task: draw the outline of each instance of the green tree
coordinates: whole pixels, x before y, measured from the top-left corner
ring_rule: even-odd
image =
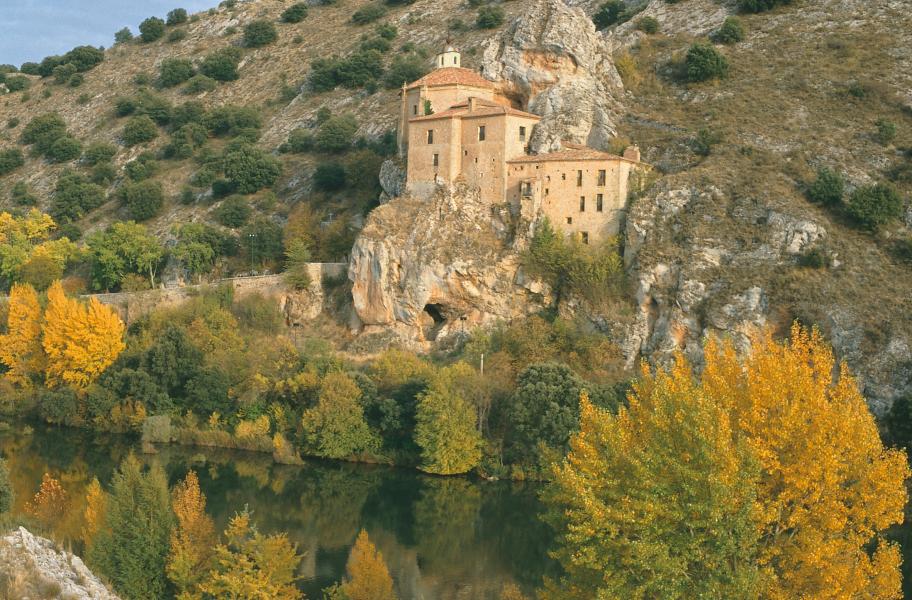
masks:
[[[249,22],[244,28],[244,46],[255,48],[270,44],[278,39],[278,34],[275,26],[270,20],[260,19]]]
[[[305,240],[298,238],[290,241],[286,244],[285,257],[285,273],[284,277],[286,282],[295,289],[306,289],[310,286],[311,282],[308,266],[311,261],[311,255],[308,244]]]
[[[845,183],[842,174],[825,167],[821,167],[817,172],[816,180],[808,187],[807,193],[809,200],[831,207],[837,206],[842,203],[845,191]]]
[[[281,258],[283,252],[282,237],[282,228],[271,220],[263,218],[257,218],[243,229],[240,236],[242,246],[245,250],[251,263],[264,264]]]
[[[394,57],[387,70],[384,77],[384,86],[392,90],[398,88],[404,83],[409,83],[418,79],[427,73],[428,69],[425,60],[416,54],[412,53]]]
[[[95,183],[89,182],[86,177],[74,171],[66,170],[60,174],[56,183],[54,195],[52,199],[51,214],[59,221],[73,221],[79,219],[87,213],[103,204],[105,199],[104,189]]]
[[[163,87],[172,87],[180,84],[188,80],[195,75],[195,69],[192,62],[188,59],[178,58],[167,58],[161,61],[159,68],[159,76],[158,83]]]
[[[346,458],[363,452],[374,452],[379,449],[379,440],[368,426],[364,418],[362,405],[358,402],[362,392],[352,378],[341,372],[331,372],[324,377],[320,385],[317,405],[305,411],[302,417],[302,422],[308,446],[316,454],[329,458]]]
[[[386,14],[386,9],[380,4],[375,3],[366,5],[358,9],[352,14],[351,19],[352,22],[358,25],[364,25],[375,21],[382,17]]]
[[[885,183],[879,183],[873,185],[860,187],[852,193],[846,206],[847,212],[858,224],[867,229],[875,230],[897,219],[902,214],[903,200],[895,188]]]
[[[141,41],[146,43],[155,41],[163,37],[165,32],[165,23],[162,19],[155,17],[149,17],[140,23],[139,28]]]
[[[308,7],[306,3],[302,2],[297,2],[284,10],[281,15],[282,21],[288,23],[298,23],[304,20],[308,13]]]
[[[482,439],[477,427],[477,417],[475,408],[466,397],[461,383],[473,376],[474,372],[466,363],[457,363],[439,371],[432,379],[427,389],[419,396],[416,417],[415,441],[421,449],[421,469],[427,472],[441,474],[456,474],[468,472],[480,462]]]
[[[155,285],[155,272],[165,252],[157,239],[143,225],[130,221],[113,223],[107,230],[90,235],[87,240],[92,260],[92,284],[94,289],[101,290],[116,288],[127,273],[134,273],[148,275],[151,285]]]
[[[166,26],[175,26],[188,22],[188,14],[186,9],[182,8],[175,8],[167,13],[166,22]]]
[[[281,173],[281,163],[275,158],[257,147],[246,144],[240,144],[226,151],[223,161],[223,168],[226,176],[239,193],[249,194],[273,185]]]
[[[727,17],[720,28],[712,34],[712,40],[717,43],[726,44],[734,44],[743,40],[745,36],[745,28],[740,18],[733,17]]]
[[[66,123],[58,113],[47,113],[33,118],[26,125],[20,135],[20,139],[21,143],[33,146],[33,150],[39,154],[46,154],[57,139],[66,135]]]
[[[132,146],[151,141],[158,136],[158,129],[154,121],[148,115],[139,115],[131,118],[126,124],[122,133],[122,138],[125,145]]]
[[[6,175],[24,164],[24,158],[22,152],[17,148],[12,148],[0,151],[0,176]]]
[[[151,218],[159,213],[164,202],[164,192],[160,182],[146,180],[127,183],[120,189],[120,200],[122,204],[126,208],[131,219],[138,221],[143,221]]]
[[[592,18],[597,30],[601,30],[617,23],[626,6],[622,0],[609,0],[598,7]]]
[[[318,165],[314,172],[313,178],[315,188],[321,191],[332,192],[341,190],[346,186],[347,180],[347,174],[344,166],[335,162],[326,162]]]
[[[169,550],[169,539],[174,518],[170,505],[166,474],[158,464],[145,471],[140,462],[131,454],[123,461],[113,477],[106,512],[104,528],[98,532],[88,557],[90,564],[109,579],[120,594],[131,599],[156,600],[167,596],[166,562]]]
[[[82,144],[76,139],[68,135],[64,135],[54,141],[48,150],[45,155],[48,159],[54,162],[66,162],[74,160],[80,157],[82,153]]]
[[[83,154],[82,161],[91,166],[96,165],[100,163],[109,162],[113,159],[117,152],[117,148],[112,144],[104,142],[93,142],[87,146]]]
[[[226,227],[237,228],[246,224],[251,216],[252,210],[247,199],[239,195],[234,195],[225,199],[215,211],[215,217],[218,222]]]
[[[128,27],[124,27],[115,33],[115,44],[124,44],[128,43],[133,40],[133,35]]]
[[[476,26],[481,29],[493,29],[498,27],[503,24],[504,18],[504,11],[500,6],[494,5],[488,5],[479,8],[476,20]]]
[[[199,69],[200,73],[217,81],[233,81],[239,79],[239,74],[237,68],[242,56],[240,49],[230,46],[212,52],[205,57],[200,65]]]
[[[688,82],[699,82],[711,79],[723,78],[728,75],[729,65],[728,60],[709,43],[694,43],[689,49],[685,58],[685,64]]]
[[[336,153],[341,152],[350,148],[352,144],[354,136],[358,128],[358,123],[354,116],[347,114],[346,115],[332,116],[321,124],[315,137],[315,146],[317,150],[325,152]]]

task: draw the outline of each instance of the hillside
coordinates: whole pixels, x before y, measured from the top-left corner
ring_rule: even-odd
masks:
[[[567,27],[570,11],[561,2],[504,1],[504,25],[494,29],[474,28],[478,8],[453,0],[389,6],[377,22],[359,26],[351,22],[353,12],[372,3],[358,0],[310,7],[308,17],[296,24],[278,22],[290,3],[266,0],[215,9],[176,27],[188,33],[179,40],[114,45],[78,88],[31,76],[31,88],[0,97],[0,150],[15,145],[24,126],[35,116],[56,111],[84,146],[99,140],[118,145],[113,163],[118,170],[145,151],[160,152],[169,142],[166,125],[152,143],[123,148],[121,138],[126,119],[115,116],[115,101],[147,88],[176,105],[195,99],[208,109],[227,104],[254,107],[263,118],[256,147],[273,154],[298,126],[316,132],[319,109],[356,116],[368,153],[359,150],[330,155],[314,152],[275,154],[283,165],[272,198],[266,188],[247,198],[256,211],[296,234],[303,229],[316,259],[343,259],[380,191],[373,176],[385,155],[378,138],[395,127],[398,91],[378,84],[316,93],[305,85],[312,66],[321,58],[356,53],[364,35],[374,40],[377,23],[394,23],[398,32],[381,60],[388,67],[397,56],[411,55],[426,65],[447,37],[464,50],[464,67],[482,68],[527,109],[553,116],[536,136],[543,147],[564,136],[614,150],[636,142],[659,176],[651,189],[633,201],[623,241],[631,310],[603,311],[572,300],[561,305],[562,313],[581,315],[614,338],[632,368],[639,355],[665,361],[679,348],[699,363],[701,339],[710,330],[743,337],[745,324],[771,324],[784,335],[793,319],[819,326],[859,375],[874,409],[883,413],[893,400],[912,391],[912,290],[909,194],[912,189],[912,19],[899,0],[805,0],[760,14],[740,15],[745,31],[743,42],[716,46],[730,64],[726,77],[701,83],[687,82],[684,62],[690,44],[712,35],[736,9],[735,3],[695,0],[630,3],[637,16],[596,33]],[[258,18],[275,22],[279,39],[261,48],[244,48],[237,81],[218,84],[212,91],[186,95],[181,87],[154,89],[162,59],[185,56],[196,61],[220,47],[242,44],[243,26]],[[173,237],[173,225],[193,221],[215,222],[219,205],[204,187],[193,187],[189,204],[178,200],[194,173],[232,143],[229,136],[211,136],[193,158],[157,160],[166,205],[146,224],[162,238]],[[806,190],[823,166],[845,176],[847,199],[857,188],[886,181],[902,197],[902,214],[871,231],[858,225],[841,203],[834,208],[808,201]],[[7,193],[17,181],[26,180],[42,208],[49,208],[58,176],[66,167],[91,168],[28,157],[25,165],[0,178],[0,208],[16,208]],[[115,197],[125,178],[120,170],[105,190],[113,198],[75,223],[86,234],[128,216]],[[347,163],[349,180],[340,191],[315,190],[311,177],[318,163]],[[249,269],[244,255],[225,258],[224,273]],[[640,18],[655,17],[657,33],[637,31]],[[572,2],[591,16],[602,2]]]

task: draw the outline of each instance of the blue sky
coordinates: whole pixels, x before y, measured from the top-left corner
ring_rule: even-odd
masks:
[[[13,64],[17,66],[26,61],[38,62],[47,55],[61,54],[78,45],[112,46],[115,31],[127,26],[137,35],[139,22],[150,16],[165,17],[168,11],[176,7],[186,8],[191,14],[217,5],[219,0],[0,0],[0,64]]]

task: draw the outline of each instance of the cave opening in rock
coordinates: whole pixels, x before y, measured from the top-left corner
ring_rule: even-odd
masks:
[[[442,312],[442,306],[438,304],[431,303],[424,306],[424,312],[428,314],[431,318],[433,320],[434,326],[439,326],[443,324],[446,320]]]
[[[439,304],[430,303],[424,306],[423,313],[422,324],[425,339],[430,341],[435,340],[441,329],[447,321],[444,315],[444,307]]]

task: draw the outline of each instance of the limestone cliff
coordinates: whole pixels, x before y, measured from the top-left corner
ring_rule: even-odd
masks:
[[[58,548],[51,541],[34,535],[21,527],[0,538],[0,595],[5,598],[15,599],[39,598],[75,600],[119,600],[85,565],[79,557]]]
[[[453,189],[442,188],[429,200],[419,200],[406,196],[394,199],[371,212],[353,248],[349,270],[354,308],[367,333],[382,331],[395,333],[400,340],[420,347],[424,342],[442,339],[500,319],[513,319],[541,309],[549,301],[547,289],[539,283],[525,281],[521,270],[509,213],[506,207],[492,206],[481,201],[476,191],[458,186]]]

